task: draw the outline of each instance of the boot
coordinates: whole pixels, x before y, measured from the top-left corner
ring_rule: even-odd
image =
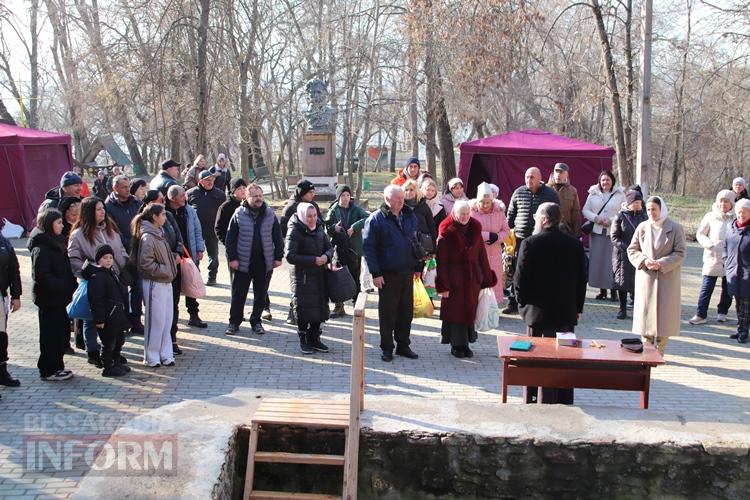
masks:
[[[607,290],[605,289],[600,289],[600,293],[595,297],[595,300],[606,300],[607,298]]]
[[[82,329],[76,329],[75,342],[76,347],[80,350],[85,350],[84,338],[83,334]]]
[[[610,291],[610,298],[609,300],[613,302],[617,302],[618,300],[618,291],[614,289],[613,289],[611,290]],[[621,293],[625,293],[627,292],[623,292]]]
[[[12,377],[7,370],[7,363],[0,363],[0,384],[9,387],[16,387],[20,386],[20,381],[16,379],[12,378]]]
[[[330,315],[331,318],[341,317],[346,316],[346,312],[343,303],[336,303],[334,308]]]
[[[296,315],[295,314],[290,304],[290,307],[286,321],[286,323],[292,325],[296,325],[297,323]]]
[[[519,313],[518,312],[518,304],[514,297],[510,297],[509,300],[508,306],[501,311],[502,314],[510,315]]]
[[[307,337],[307,331],[298,331],[298,335],[300,340],[300,349],[303,354],[311,354],[314,352],[312,347],[309,345]]]
[[[122,365],[114,365],[114,364],[109,367],[104,368],[102,372],[102,376],[107,377],[118,377],[126,375],[128,373],[128,369]]]
[[[325,353],[329,352],[329,348],[319,340],[322,333],[320,329],[314,330],[310,329],[307,334],[307,342],[310,348],[316,351]]]
[[[207,323],[205,322],[199,317],[198,313],[193,313],[195,314],[190,314],[190,318],[188,322],[188,325],[193,326],[200,328],[207,328]]]
[[[89,351],[88,354],[88,363],[94,365],[98,368],[103,368],[103,366],[100,353],[99,351]]]
[[[618,319],[622,320],[627,319],[627,315],[626,310],[621,308],[618,313],[616,317]]]

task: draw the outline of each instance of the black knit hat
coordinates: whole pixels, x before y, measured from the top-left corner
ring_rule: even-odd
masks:
[[[336,200],[340,199],[341,195],[345,192],[347,192],[351,195],[352,195],[352,191],[350,187],[345,184],[341,184],[337,186],[336,191]]]
[[[153,202],[157,200],[160,193],[162,193],[158,190],[156,189],[152,189],[147,191],[146,195],[143,200],[144,206],[149,203]]]
[[[239,177],[236,177],[230,180],[230,192],[233,194],[236,189],[243,186],[247,188],[247,184],[246,182],[243,178]]]
[[[642,202],[643,198],[642,194],[639,190],[633,189],[629,189],[625,194],[626,204],[629,205],[633,203],[633,202],[637,200],[641,200]]]
[[[58,209],[64,216],[66,212],[73,204],[77,203],[81,203],[81,198],[77,197],[63,197],[58,205]]]
[[[297,184],[295,195],[295,199],[298,201],[308,192],[315,189],[315,185],[310,181],[305,179],[301,179]]]
[[[114,256],[114,252],[111,246],[107,244],[103,244],[96,247],[95,257],[95,261],[98,263],[100,259],[104,256],[109,254]]]
[[[134,195],[141,186],[146,186],[147,184],[146,180],[140,179],[136,179],[132,181],[130,189],[130,195]]]

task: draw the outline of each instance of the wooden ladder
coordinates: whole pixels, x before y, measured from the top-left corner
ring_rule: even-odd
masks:
[[[357,499],[357,484],[360,417],[364,402],[364,313],[368,294],[363,292],[359,294],[355,307],[353,323],[350,396],[348,401],[331,401],[321,400],[264,398],[251,418],[251,431],[248,450],[248,457],[243,500],[293,499],[302,500],[346,499],[353,500]],[[253,490],[255,463],[272,463],[311,464],[343,467],[343,496],[309,493]],[[309,428],[343,430],[345,438],[345,455],[297,453],[270,451],[257,451],[259,434],[263,428],[271,426],[289,426]]]

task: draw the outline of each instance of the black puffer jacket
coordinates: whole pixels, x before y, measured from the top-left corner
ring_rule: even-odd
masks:
[[[65,306],[71,302],[72,296],[77,287],[77,283],[72,271],[66,248],[61,238],[56,238],[35,228],[29,237],[28,248],[31,252],[32,266],[32,277],[33,283],[32,292],[33,302],[40,307]]]
[[[287,260],[292,266],[291,277],[292,304],[298,321],[305,323],[313,322],[317,323],[326,321],[329,317],[329,311],[326,287],[326,266],[315,266],[315,258],[325,254],[330,264],[333,254],[333,250],[322,222],[318,220],[315,230],[311,230],[294,215],[290,222],[285,244],[285,252]]]
[[[20,298],[22,291],[19,264],[13,246],[4,236],[0,235],[0,294],[4,297],[8,296],[8,288],[10,288],[10,295],[11,299],[16,299]]]
[[[532,235],[535,223],[533,217],[540,205],[545,202],[560,203],[559,197],[556,191],[548,186],[541,184],[536,193],[532,193],[530,189],[524,185],[516,189],[512,195],[507,213],[507,217],[510,228],[515,229],[515,234],[517,239],[525,239]]]
[[[645,210],[636,212],[623,209],[618,214],[611,227],[611,239],[613,246],[612,265],[614,276],[615,289],[631,292],[633,292],[635,287],[635,269],[628,259],[627,248],[631,242],[636,229],[639,224],[648,219]]]
[[[88,297],[94,324],[105,323],[104,331],[115,334],[121,333],[131,327],[127,314],[128,297],[127,289],[112,271],[87,262],[82,269],[82,277],[88,281]]]

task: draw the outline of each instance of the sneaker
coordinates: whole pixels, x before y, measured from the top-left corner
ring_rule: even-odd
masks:
[[[748,342],[748,337],[750,336],[746,333],[742,334],[744,335],[740,335],[736,338],[739,343],[743,343],[743,344]]]
[[[123,366],[119,365],[115,365],[109,368],[105,368],[102,373],[102,376],[107,377],[118,377],[126,375],[128,372]]]
[[[261,316],[261,317],[263,320],[272,321],[273,317],[271,312],[270,309],[265,309]]]
[[[193,315],[191,315],[189,321],[188,320],[188,325],[193,326],[200,328],[207,328],[207,323],[201,320],[197,313]]]
[[[396,350],[396,354],[410,359],[417,359],[420,357],[415,352],[410,349],[411,348],[407,346],[405,347],[397,347]]]
[[[239,330],[239,326],[230,323],[227,328],[224,335],[228,335],[232,336],[236,334]]]
[[[175,343],[173,343],[172,346],[174,355],[182,355],[183,353],[183,352],[179,346]]]
[[[215,277],[209,277],[206,283],[206,286],[216,286],[217,282]]]
[[[296,317],[295,316],[291,309],[290,308],[287,319],[284,321],[288,324],[292,325],[296,325],[297,323]]]
[[[266,333],[262,325],[263,324],[257,323],[251,327],[253,333],[257,334],[258,335],[262,335]]]
[[[607,293],[605,292],[600,292],[599,294],[595,296],[595,300],[606,300],[607,298]]]
[[[171,367],[175,366],[175,362],[174,359],[165,361],[162,362],[163,366]]]
[[[718,314],[717,317],[717,322],[723,323],[728,321],[727,315],[725,314]]]
[[[697,325],[704,324],[707,322],[706,318],[703,318],[697,315],[694,315],[688,322],[692,325]]]
[[[300,341],[300,349],[302,353],[306,355],[309,354],[313,354],[314,350],[313,349],[308,343],[306,339],[306,335],[305,332],[298,332],[301,334],[299,335]]]
[[[157,363],[150,364],[144,361],[144,365],[149,368],[158,368],[162,365],[161,364],[160,362],[155,362]]]
[[[59,370],[54,374],[46,377],[42,377],[42,380],[49,381],[61,381],[70,379],[73,375],[72,371],[63,370]]]
[[[392,351],[387,351],[383,350],[381,354],[381,360],[385,362],[392,362],[393,360],[393,355]]]
[[[320,341],[319,337],[317,337],[307,343],[314,350],[320,352],[325,353],[329,352],[329,348],[324,344]]]
[[[330,314],[330,318],[334,318],[346,316],[346,312],[343,303],[338,303],[340,304],[336,304],[333,310]]]

